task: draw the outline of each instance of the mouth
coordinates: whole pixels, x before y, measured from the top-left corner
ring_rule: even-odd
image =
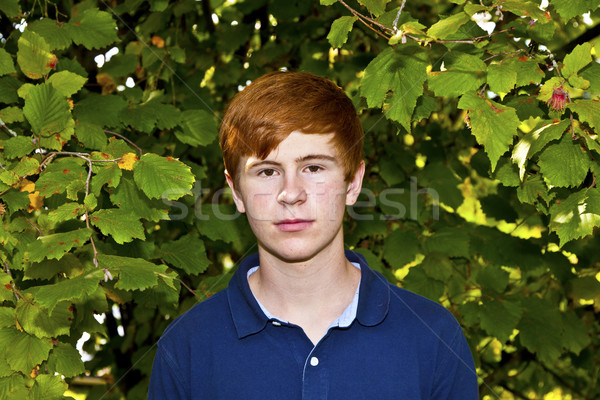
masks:
[[[297,219],[286,219],[288,220],[283,220],[275,223],[278,229],[285,232],[294,232],[303,230],[309,227],[314,221],[309,220]]]

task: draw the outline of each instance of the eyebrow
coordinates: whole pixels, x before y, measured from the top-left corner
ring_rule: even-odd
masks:
[[[329,155],[323,154],[312,154],[304,156],[294,159],[297,164],[309,161],[317,160],[326,161],[332,162],[337,165],[339,161],[334,157]],[[271,166],[280,166],[281,164],[280,162],[269,160],[261,160],[252,163],[248,166],[247,166],[246,170],[248,170],[266,165]]]

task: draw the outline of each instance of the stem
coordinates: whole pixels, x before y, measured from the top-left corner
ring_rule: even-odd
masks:
[[[403,0],[398,12],[393,22],[393,29],[396,33],[398,31],[397,26],[400,16],[405,5],[406,4],[406,0]]]
[[[22,295],[17,289],[14,283],[10,285],[11,287],[16,300],[18,301],[20,297],[22,300],[26,300],[25,299]],[[4,262],[4,267],[5,271],[12,281],[14,282],[9,266],[7,261]]]
[[[137,145],[132,141],[126,137],[118,133],[112,131],[106,130],[104,130],[104,132],[109,134],[114,135],[124,140],[133,146],[139,151],[141,157],[142,153],[143,155],[143,150]]]
[[[0,127],[5,128],[11,135],[15,137],[18,136],[16,132],[12,130],[0,119]]]

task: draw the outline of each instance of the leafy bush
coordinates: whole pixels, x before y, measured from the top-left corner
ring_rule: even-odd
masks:
[[[598,240],[593,234],[600,224],[599,156],[600,68],[598,61],[598,0],[550,0],[550,4],[519,0],[448,1],[326,0],[319,2],[282,0],[210,1],[5,1],[0,4],[0,147],[0,263],[0,397],[24,399],[75,397],[92,399],[145,398],[156,340],[173,318],[226,285],[234,263],[255,250],[253,235],[226,192],[216,134],[223,108],[242,87],[264,73],[281,68],[313,72],[331,78],[346,90],[357,106],[365,128],[367,173],[361,201],[347,212],[346,242],[393,282],[444,304],[461,321],[476,359],[483,398],[541,398],[545,395],[597,399],[600,294]]]

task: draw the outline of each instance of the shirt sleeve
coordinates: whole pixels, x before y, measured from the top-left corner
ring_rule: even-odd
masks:
[[[456,330],[454,336],[450,342],[446,342],[442,341],[439,352],[439,361],[436,368],[433,392],[431,398],[433,400],[478,400],[478,384],[476,372],[471,352],[460,327],[460,325]]]
[[[178,366],[165,348],[159,344],[157,352],[153,364],[150,380],[148,396],[149,400],[180,400],[191,399],[186,390],[187,386],[185,382],[184,376],[181,372]]]

